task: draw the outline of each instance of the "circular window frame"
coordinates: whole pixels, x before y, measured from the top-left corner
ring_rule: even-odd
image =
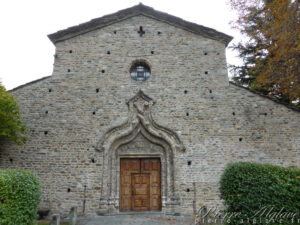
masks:
[[[139,82],[143,82],[147,80],[148,80],[151,75],[151,68],[148,62],[144,60],[137,60],[133,62],[132,63],[129,69],[129,74],[132,80]],[[144,73],[142,76],[138,77],[138,76],[137,72]],[[143,67],[144,69],[144,71],[142,71],[141,72],[142,68],[137,68],[139,67]],[[134,76],[133,73],[136,73]],[[139,69],[140,71],[138,71]],[[148,72],[148,76],[147,74]]]

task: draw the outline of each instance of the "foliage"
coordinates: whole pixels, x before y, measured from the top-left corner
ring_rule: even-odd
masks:
[[[24,143],[26,141],[26,137],[25,136],[27,132],[25,124],[21,122],[21,116],[20,118],[19,108],[15,99],[10,93],[6,91],[4,87],[0,84],[0,138],[8,138],[14,141],[15,143],[20,144]]]
[[[243,85],[247,85],[251,88],[282,100],[289,103],[293,101],[299,102],[300,97],[300,22],[299,1],[287,0],[230,0],[231,7],[238,12],[238,19],[233,23],[235,28],[239,30],[246,37],[243,41],[231,47],[239,52],[239,56],[243,59],[243,66],[231,66],[234,76],[233,80],[238,83]]]
[[[37,213],[37,209],[40,199],[41,194],[39,181],[33,174],[28,171],[20,170],[15,170],[8,169],[4,170],[0,170],[0,225],[34,225],[36,221]]]
[[[225,200],[226,212],[230,214],[236,212],[242,214],[234,218],[231,219],[228,224],[241,224],[237,221],[244,219],[244,224],[247,224],[247,218],[258,219],[262,215],[262,223],[258,224],[266,224],[266,219],[270,219],[273,214],[282,211],[282,212],[299,213],[295,218],[294,224],[296,219],[300,219],[299,211],[300,207],[300,169],[293,169],[276,166],[265,164],[260,164],[244,162],[229,164],[220,178],[220,188],[221,198]],[[277,218],[274,223],[272,220],[269,224],[291,224],[291,218],[287,219],[284,221],[279,223]],[[253,224],[251,220],[249,224]],[[270,211],[269,215],[266,213]],[[262,212],[266,209],[265,213]]]

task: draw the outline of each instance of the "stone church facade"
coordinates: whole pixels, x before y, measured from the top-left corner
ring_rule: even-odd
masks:
[[[143,5],[138,5],[61,31],[48,36],[56,48],[54,67],[52,75],[13,89],[11,93],[16,96],[22,114],[30,132],[27,143],[21,147],[9,142],[1,142],[6,150],[0,153],[0,167],[28,169],[37,175],[42,183],[43,197],[40,208],[50,209],[54,213],[66,215],[72,206],[77,206],[80,214],[97,214],[118,213],[124,211],[157,211],[174,214],[191,214],[202,205],[223,207],[218,192],[218,183],[223,170],[229,162],[246,161],[266,163],[288,167],[300,167],[300,117],[299,110],[280,104],[269,98],[229,82],[226,65],[225,50],[232,37],[206,27],[191,23]]]

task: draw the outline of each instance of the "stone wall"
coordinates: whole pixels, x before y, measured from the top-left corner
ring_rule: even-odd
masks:
[[[78,206],[79,215],[83,213],[83,202],[86,197],[85,214],[95,214],[99,208],[99,202],[102,186],[108,184],[102,184],[103,164],[103,152],[96,150],[97,144],[106,131],[115,126],[124,123],[128,117],[128,108],[126,102],[141,90],[156,102],[152,109],[153,120],[159,124],[176,132],[186,148],[185,152],[176,154],[176,169],[181,212],[190,215],[193,211],[194,191],[196,191],[196,205],[221,206],[222,204],[218,196],[218,180],[227,163],[239,161],[252,161],[290,167],[300,167],[300,114],[268,99],[228,83],[224,44],[189,32],[144,16],[137,16],[109,26],[57,43],[53,75],[40,81],[16,89],[11,92],[17,97],[23,117],[30,131],[29,140],[24,146],[17,146],[9,142],[3,143],[5,150],[0,156],[0,168],[25,168],[38,175],[42,182],[43,190],[43,199],[40,208],[51,208],[52,212],[66,215],[72,206]],[[134,60],[145,60],[151,66],[151,76],[147,81],[137,82],[130,78],[129,70]],[[142,38],[137,32],[140,25],[146,32]]]

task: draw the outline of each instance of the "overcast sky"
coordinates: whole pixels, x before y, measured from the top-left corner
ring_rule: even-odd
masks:
[[[4,85],[8,90],[36,79],[52,74],[55,48],[51,41],[48,39],[47,35],[55,32],[90,20],[108,14],[139,4],[140,0],[34,0],[2,0],[0,4],[0,43],[1,47],[0,56],[0,79]],[[152,7],[157,10],[165,12],[189,21],[215,29],[235,37],[235,42],[239,37],[239,33],[230,27],[229,22],[234,18],[234,14],[227,3],[227,0],[143,0],[142,3]],[[227,62],[231,63],[238,62],[233,53],[227,50]]]

